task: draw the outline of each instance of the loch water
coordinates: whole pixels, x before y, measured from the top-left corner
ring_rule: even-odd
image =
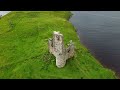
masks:
[[[77,32],[80,38],[80,42],[88,48],[93,56],[97,59],[98,59],[100,63],[104,65],[104,66],[113,70],[120,74],[120,11],[71,11],[73,15],[72,16],[70,19],[70,21],[74,26],[77,30]]]

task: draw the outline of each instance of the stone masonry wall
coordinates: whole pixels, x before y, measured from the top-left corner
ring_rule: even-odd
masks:
[[[53,34],[53,38],[50,38],[48,41],[49,52],[55,56],[56,58],[56,66],[59,68],[61,68],[65,66],[66,62],[66,60],[74,56],[74,45],[71,39],[70,43],[68,44],[68,48],[65,48],[64,45],[63,39],[63,35],[59,32],[54,31]]]

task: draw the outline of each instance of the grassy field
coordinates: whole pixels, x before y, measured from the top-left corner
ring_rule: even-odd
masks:
[[[71,13],[66,11],[49,11],[33,12],[29,11],[16,12],[14,11],[5,16],[0,19],[0,78],[3,79],[11,79],[13,78],[18,79],[16,78],[29,79],[31,78],[36,79],[34,78],[43,79],[45,78],[50,79],[70,79],[74,78],[79,79],[83,78],[84,79],[112,79],[116,78],[115,73],[112,71],[103,67],[90,53],[80,42],[75,31],[75,29],[72,24],[68,21],[71,15]],[[60,31],[64,36],[64,40],[66,45],[71,40],[75,43],[76,49],[75,47],[75,52],[76,52],[74,57],[67,61],[67,63],[65,67],[60,69],[56,67],[55,62],[55,57],[48,52],[48,39],[52,37],[53,30],[54,31]]]

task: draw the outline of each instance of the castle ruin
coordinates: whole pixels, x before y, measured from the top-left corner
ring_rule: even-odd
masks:
[[[74,56],[74,45],[72,41],[73,40],[69,41],[71,42],[69,43],[67,48],[65,48],[63,39],[63,35],[59,32],[54,31],[53,34],[53,38],[50,38],[48,41],[49,52],[55,56],[56,58],[56,66],[59,68],[61,68],[65,66],[67,60],[72,57]]]

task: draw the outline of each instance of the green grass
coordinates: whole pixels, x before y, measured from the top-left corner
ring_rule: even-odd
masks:
[[[20,12],[14,11],[5,16],[0,19],[0,78],[3,79],[9,79],[16,78],[14,79],[21,78],[29,79],[31,78],[36,79],[34,78],[42,79],[46,78],[48,79],[52,78],[53,79],[70,79],[74,78],[79,79],[83,78],[84,79],[112,79],[117,78],[114,72],[110,70],[103,67],[90,53],[80,42],[75,31],[75,29],[72,24],[68,21],[71,15],[72,14],[68,11],[45,11],[38,12],[24,11]],[[56,67],[55,62],[55,57],[48,52],[48,39],[52,37],[53,30],[54,31],[60,31],[64,36],[64,40],[66,45],[71,40],[75,43],[76,49],[75,47],[75,52],[76,52],[74,57],[67,61],[67,63],[65,67],[60,69]]]

